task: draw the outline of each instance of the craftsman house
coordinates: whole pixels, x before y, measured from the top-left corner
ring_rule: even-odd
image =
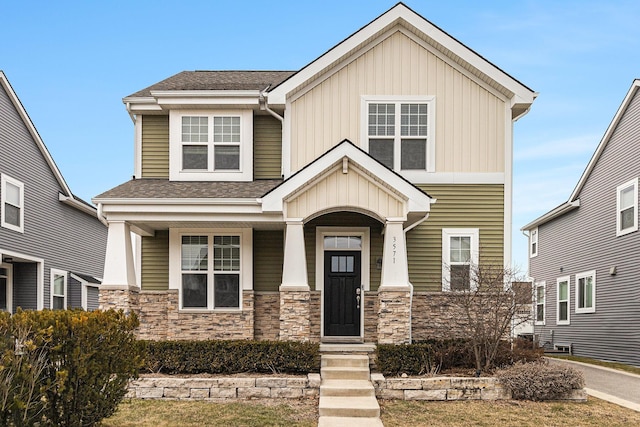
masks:
[[[103,269],[108,228],[98,220],[95,207],[74,196],[64,179],[4,73],[0,70],[0,310],[14,312],[19,307],[32,310],[47,308],[56,309],[75,308],[94,309],[98,307],[98,288]]]
[[[570,350],[576,355],[626,363],[640,367],[640,335],[637,331],[640,326],[640,307],[638,250],[640,246],[640,233],[638,229],[638,180],[640,176],[640,80],[635,80],[623,101],[571,195],[566,202],[523,227],[529,236],[529,273],[534,282],[536,301],[535,333],[540,343],[552,348]]]
[[[510,265],[510,244],[513,123],[527,113],[537,94],[403,4],[398,4],[298,71],[185,71],[124,98],[125,106],[135,122],[135,178],[93,199],[110,227],[100,305],[138,311],[141,337],[159,339],[263,339],[400,343],[435,335],[437,326],[447,326],[446,298],[454,291],[472,286],[462,273],[474,262]]]

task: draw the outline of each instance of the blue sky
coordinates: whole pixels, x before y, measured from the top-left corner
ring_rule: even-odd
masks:
[[[189,1],[24,1],[3,1],[0,31],[0,67],[6,74],[74,193],[86,200],[129,179],[133,173],[133,125],[120,99],[182,70],[295,70],[299,69],[394,5],[394,1],[371,0]],[[529,114],[515,124],[513,248],[514,263],[526,271],[526,241],[519,228],[567,199],[635,77],[640,77],[640,2],[619,0],[597,1],[508,1],[406,0],[408,6],[529,87],[540,93]]]

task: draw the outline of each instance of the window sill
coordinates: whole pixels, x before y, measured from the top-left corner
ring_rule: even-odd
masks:
[[[243,310],[240,308],[218,308],[214,309],[200,308],[181,308],[178,313],[191,314],[201,314],[224,313],[242,313]]]
[[[617,230],[616,232],[616,236],[618,237],[622,236],[638,231],[638,228],[636,227],[632,227],[634,228],[629,228],[622,230]]]
[[[570,321],[558,321],[555,323],[559,326],[563,326],[570,325]]]
[[[575,312],[577,314],[582,314],[595,313],[595,308],[586,308],[584,309],[576,309]]]

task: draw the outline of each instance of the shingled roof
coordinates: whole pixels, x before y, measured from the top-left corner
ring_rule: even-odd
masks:
[[[205,198],[217,199],[222,198],[259,198],[281,183],[282,179],[259,180],[244,182],[208,182],[170,181],[166,179],[144,179],[134,179],[124,183],[95,197],[94,200],[105,199],[172,199]]]
[[[131,97],[146,97],[151,96],[151,91],[180,90],[262,90],[268,87],[273,87],[279,84],[295,73],[297,71],[184,71],[177,74],[128,96]]]

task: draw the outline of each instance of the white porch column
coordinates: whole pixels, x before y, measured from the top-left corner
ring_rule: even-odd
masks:
[[[388,218],[386,222],[383,251],[383,262],[381,274],[381,288],[394,287],[402,287],[409,288],[408,264],[405,235],[403,228],[403,219]]]
[[[292,290],[309,291],[306,254],[305,248],[303,222],[300,218],[295,220],[287,220],[284,248],[283,272],[282,279],[281,290]]]
[[[113,221],[109,222],[105,262],[103,280],[103,286],[117,286],[136,287],[136,282],[133,253],[130,230],[130,226],[124,221]]]

